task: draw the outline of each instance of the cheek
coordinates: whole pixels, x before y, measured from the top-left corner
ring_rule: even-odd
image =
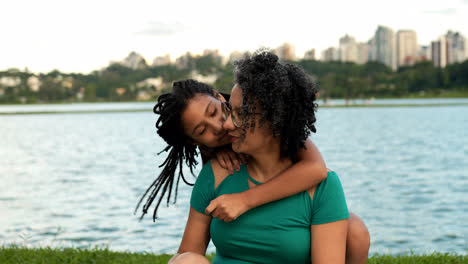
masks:
[[[218,138],[211,134],[205,134],[199,141],[199,142],[208,147],[214,148],[212,147],[218,147],[219,145]]]
[[[254,148],[255,141],[250,134],[251,133],[246,133],[244,137],[242,137],[237,141],[232,143],[232,146],[233,150],[240,151],[248,151],[253,148]]]

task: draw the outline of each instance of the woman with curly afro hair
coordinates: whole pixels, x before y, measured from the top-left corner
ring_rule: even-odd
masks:
[[[315,87],[306,74],[295,65],[279,63],[276,56],[268,52],[257,52],[253,57],[242,60],[236,64],[236,85],[233,89],[233,100],[239,99],[239,91],[242,104],[231,107],[211,87],[193,80],[175,82],[172,93],[161,96],[154,111],[160,115],[157,123],[158,133],[169,144],[165,151],[170,151],[162,172],[147,192],[152,191],[143,209],[145,214],[158,193],[162,193],[156,206],[155,213],[166,191],[169,190],[168,203],[174,183],[175,169],[179,167],[179,175],[175,184],[176,192],[180,177],[187,183],[182,173],[182,163],[184,159],[191,169],[195,166],[196,146],[218,147],[232,141],[232,148],[240,153],[250,154],[249,164],[239,166],[238,171],[226,170],[225,158],[219,158],[219,154],[214,155],[217,159],[207,163],[200,174],[193,192],[189,218],[183,240],[177,255],[170,261],[176,263],[201,263],[210,235],[207,229],[212,219],[212,228],[216,223],[233,224],[245,218],[250,219],[249,215],[264,207],[260,205],[291,196],[304,195],[305,191],[315,190],[319,182],[330,177],[330,173],[325,171],[325,177],[319,176],[324,164],[318,151],[308,137],[311,131],[315,131]],[[256,168],[255,150],[267,146],[264,140],[268,138],[278,142],[278,153],[281,160],[270,160],[270,170],[254,178],[265,180],[265,184],[251,186],[242,190],[218,192],[220,185],[229,188],[224,178],[231,174],[231,178],[237,178],[241,175],[249,176],[249,184],[255,181],[249,174],[251,168]],[[367,257],[369,236],[363,222],[356,216],[352,214],[347,226],[346,257],[347,263],[364,263]],[[207,193],[201,191],[199,186],[212,187],[211,191],[217,191],[216,195],[207,200]],[[310,229],[308,239],[297,240],[303,249],[306,244],[310,245]],[[218,263],[226,253],[221,254],[219,250],[216,258]],[[207,204],[200,204],[200,197],[204,197]],[[243,254],[225,249],[228,254]],[[211,230],[215,245],[220,250],[215,240],[213,230]],[[236,239],[226,237],[227,241],[236,241]],[[227,124],[234,124],[234,130]],[[215,234],[224,234],[221,230]],[[275,262],[281,262],[280,258]]]
[[[226,221],[226,215],[216,209],[212,211],[206,208],[219,197],[259,188],[295,164],[300,150],[306,148],[306,141],[311,131],[315,132],[316,88],[309,76],[300,68],[292,64],[278,62],[278,57],[269,51],[259,50],[251,57],[235,62],[235,83],[229,101],[222,104],[222,110],[224,121],[223,128],[228,131],[232,147],[235,152],[248,155],[250,161],[231,175],[223,169],[217,160],[213,159],[204,166],[198,177],[192,192],[190,214],[178,253],[169,263],[207,263],[203,256],[211,237],[216,248],[216,254],[212,263],[346,263],[365,263],[369,246],[364,244],[365,254],[360,260],[347,257],[347,247],[350,251],[348,232],[354,227],[348,228],[349,214],[340,181],[336,173],[328,170],[326,179],[316,185],[283,199],[254,208],[236,218]],[[182,118],[184,126],[191,122]]]

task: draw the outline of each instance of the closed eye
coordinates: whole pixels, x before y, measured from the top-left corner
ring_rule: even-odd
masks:
[[[206,129],[206,127],[204,127],[203,130],[202,130],[197,134],[199,135],[203,135]]]
[[[217,112],[217,108],[214,108],[214,110],[211,114],[210,116],[213,117],[215,116]]]

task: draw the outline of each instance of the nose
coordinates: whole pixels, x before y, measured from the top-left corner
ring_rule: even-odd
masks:
[[[225,120],[223,124],[223,128],[226,130],[231,131],[236,129],[235,125],[233,123],[231,114],[230,116],[229,114],[226,120]]]

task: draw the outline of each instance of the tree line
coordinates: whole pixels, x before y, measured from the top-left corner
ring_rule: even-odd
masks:
[[[220,57],[209,54],[201,56],[186,56],[184,62],[157,66],[149,66],[145,64],[141,67],[134,69],[115,62],[104,69],[87,74],[69,73],[62,73],[57,70],[47,73],[33,74],[26,70],[11,69],[4,71],[0,71],[0,103],[70,102],[83,101],[91,102],[114,101],[154,100],[162,93],[169,91],[173,81],[188,78],[203,79],[209,76],[214,77],[209,80],[214,87],[223,92],[230,92],[233,85],[233,62],[223,63]],[[444,68],[437,68],[429,61],[422,62],[393,71],[385,65],[377,62],[370,62],[360,65],[352,63],[334,62],[327,62],[312,60],[301,60],[292,63],[299,64],[311,75],[318,84],[320,98],[343,98],[348,99],[378,97],[401,97],[425,93],[436,95],[449,91],[458,91],[468,95],[468,60],[463,62],[449,65]],[[144,81],[156,78],[160,81],[156,85]]]

